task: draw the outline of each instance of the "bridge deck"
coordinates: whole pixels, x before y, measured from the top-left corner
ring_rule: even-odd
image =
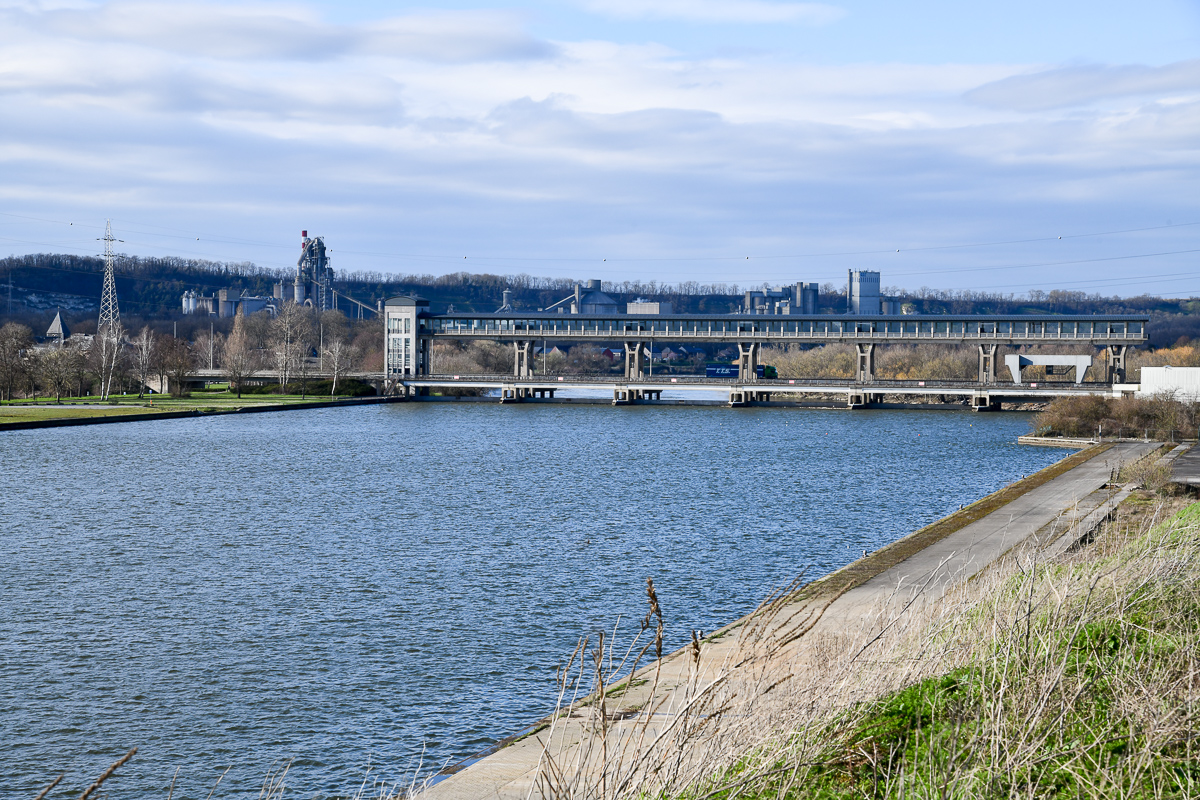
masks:
[[[688,343],[752,342],[803,343],[912,343],[1003,344],[1068,343],[1098,346],[1144,344],[1147,317],[1123,315],[1083,316],[980,315],[896,316],[823,315],[815,316],[781,315],[648,315],[490,314],[422,314],[419,336],[433,338],[515,340],[544,338],[567,341],[613,342],[650,339]]]
[[[571,389],[590,389],[613,390],[631,388],[647,391],[749,391],[776,394],[826,394],[843,395],[851,393],[972,396],[983,394],[995,397],[1042,399],[1071,395],[1110,395],[1114,389],[1108,383],[1087,383],[1079,384],[1062,382],[1021,384],[999,383],[988,384],[969,381],[935,381],[881,380],[866,383],[845,379],[796,379],[741,381],[682,376],[629,380],[618,377],[550,376],[521,378],[497,375],[437,375],[405,379],[399,382],[403,386],[427,389],[470,388],[477,389],[502,389],[508,387],[559,391]]]

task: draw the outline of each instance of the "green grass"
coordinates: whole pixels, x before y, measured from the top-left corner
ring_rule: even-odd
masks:
[[[1200,748],[1196,702],[1200,695],[1200,503],[1193,503],[1173,518],[1142,534],[1106,533],[1111,539],[1076,561],[1021,569],[989,597],[961,614],[954,640],[973,630],[979,636],[967,663],[841,711],[815,731],[791,732],[743,758],[696,797],[819,800],[830,798],[1186,798],[1200,795]]]
[[[26,404],[20,405],[6,405],[0,405],[0,423],[41,421],[59,419],[122,416],[130,414],[151,412],[152,409],[133,406],[115,409],[105,408],[90,408],[86,406],[59,405],[39,406]]]
[[[52,398],[40,398],[0,403],[0,424],[4,423],[113,416],[141,413],[192,411],[214,412],[261,406],[284,405],[298,405],[331,401],[329,395],[312,395],[244,394],[240,399],[226,388],[219,391],[194,392],[188,396],[180,398],[162,395],[147,395],[141,398],[136,395],[113,395],[105,403],[95,396],[63,397],[59,403]],[[339,395],[339,400],[348,398]]]

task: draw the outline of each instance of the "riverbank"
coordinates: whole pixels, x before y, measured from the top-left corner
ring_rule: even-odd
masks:
[[[63,403],[31,402],[7,403],[0,405],[0,431],[10,431],[185,418],[378,404],[396,402],[397,398],[379,397],[326,399],[294,396],[248,395],[240,400],[231,395],[226,397],[155,398],[145,400],[129,399],[127,405],[117,398],[116,402],[99,403],[90,398],[64,398]]]
[[[932,620],[952,619],[962,592],[985,587],[991,574],[1012,578],[996,565],[1061,550],[1088,536],[1107,514],[1121,488],[1113,484],[1128,464],[1157,455],[1158,444],[1116,443],[1077,454],[799,590],[786,592],[751,615],[628,675],[605,670],[604,661],[583,663],[591,643],[573,659],[574,678],[563,685],[563,709],[502,748],[428,787],[428,798],[567,797],[628,792],[670,796],[743,780],[745,765],[760,757],[773,731],[787,731],[800,717],[813,724],[887,691],[898,691],[917,677],[913,670],[934,662],[897,656],[905,638]],[[608,643],[607,654],[624,652]]]

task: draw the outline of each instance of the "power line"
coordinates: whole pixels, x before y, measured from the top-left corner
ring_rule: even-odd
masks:
[[[1200,226],[1200,221],[1164,225],[1016,239],[942,245],[904,246],[865,250],[775,254],[679,257],[584,257],[574,256],[554,257],[536,256],[458,255],[442,253],[389,253],[338,248],[338,253],[408,259],[427,259],[437,261],[537,262],[580,263],[658,263],[796,259],[888,254],[898,252],[922,252],[989,247],[1088,238]],[[126,226],[137,226],[175,232],[183,235],[160,234],[144,231],[136,231],[145,235],[272,248],[293,249],[288,244],[229,238],[219,239],[201,235],[197,232],[133,221],[123,221]],[[0,215],[20,219],[72,226],[77,223],[1,212]],[[79,227],[92,227],[80,223]]]

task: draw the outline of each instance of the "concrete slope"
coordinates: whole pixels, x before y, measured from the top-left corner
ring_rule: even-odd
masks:
[[[1194,486],[1200,486],[1200,445],[1194,445],[1173,461],[1172,480],[1177,483],[1188,484]]]
[[[811,597],[777,613],[780,641],[796,638],[792,631],[806,629],[805,637],[869,627],[891,613],[880,609],[940,597],[953,583],[973,577],[1013,547],[1043,532],[1052,540],[1076,517],[1087,515],[1099,507],[1110,492],[1101,490],[1120,467],[1154,452],[1159,444],[1121,443],[958,530],[837,597]],[[537,730],[467,766],[428,788],[423,796],[436,800],[523,800],[541,797],[537,778],[548,730]],[[686,647],[641,670],[636,677],[658,676],[644,685],[632,687],[610,705],[616,738],[634,739],[668,727],[682,704],[686,686],[697,677]],[[572,751],[585,752],[587,714],[574,712],[553,724],[554,745],[560,760],[570,760]],[[730,661],[738,659],[739,636],[718,634],[704,645],[704,661],[713,669],[728,669]],[[648,720],[623,719],[622,709],[658,708]],[[722,630],[732,631],[744,623],[744,619]]]

